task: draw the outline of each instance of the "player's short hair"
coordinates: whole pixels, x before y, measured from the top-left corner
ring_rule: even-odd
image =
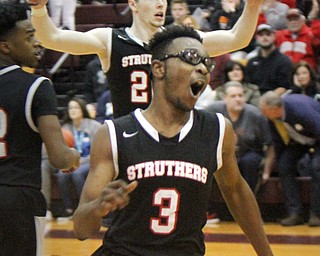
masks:
[[[0,3],[0,40],[2,40],[16,27],[16,23],[19,21],[28,19],[28,12],[29,8],[28,5],[24,4],[1,3]]]
[[[202,43],[202,39],[197,31],[193,29],[193,28],[189,26],[179,25],[170,25],[166,27],[161,31],[156,33],[155,33],[153,37],[149,42],[149,48],[152,54],[152,59],[159,59],[163,57],[164,55],[168,53],[168,48],[171,44],[174,39],[182,37],[186,37],[193,38],[197,40]]]

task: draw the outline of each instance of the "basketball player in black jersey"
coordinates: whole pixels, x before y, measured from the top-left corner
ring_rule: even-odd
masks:
[[[66,169],[75,168],[79,165],[79,154],[75,149],[71,149],[64,143],[57,114],[56,96],[52,85],[48,79],[25,72],[20,68],[23,66],[35,68],[40,58],[40,44],[34,34],[35,30],[27,16],[27,9],[19,5],[5,4],[0,4],[0,256],[42,256],[41,238],[43,239],[44,218],[47,207],[41,191],[41,146],[44,141],[49,156],[50,162],[58,168]]]
[[[99,56],[103,69],[106,73],[110,87],[111,96],[113,107],[114,117],[119,117],[127,114],[137,108],[146,108],[149,104],[152,96],[149,76],[151,60],[151,56],[147,46],[148,42],[155,32],[159,31],[164,24],[165,20],[167,5],[167,0],[128,0],[128,4],[132,12],[133,21],[131,27],[117,29],[113,28],[97,28],[84,33],[80,32],[61,30],[54,25],[47,14],[47,9],[44,7],[48,0],[28,0],[29,3],[34,5],[32,8],[32,21],[37,31],[37,35],[40,39],[44,47],[77,55],[84,54],[96,54]],[[259,7],[262,0],[247,0],[245,6],[242,16],[231,30],[219,30],[205,33],[201,33],[204,40],[204,45],[210,56],[214,56],[244,48],[249,44],[254,33],[259,12]]]
[[[206,222],[206,213],[213,177],[217,182],[230,210],[259,256],[273,255],[264,232],[258,206],[250,189],[240,174],[235,157],[235,143],[231,124],[220,114],[214,114],[193,109],[195,104],[208,82],[213,64],[201,42],[199,34],[190,27],[171,26],[161,32],[157,33],[150,43],[150,49],[153,55],[152,66],[154,96],[149,107],[145,110],[137,109],[129,115],[107,122],[97,133],[92,145],[91,169],[82,193],[79,206],[74,215],[74,229],[76,237],[82,240],[94,235],[101,227],[101,218],[112,210],[115,214],[111,226],[105,234],[103,245],[92,255],[141,255],[166,256],[205,255],[204,237],[202,230]]]

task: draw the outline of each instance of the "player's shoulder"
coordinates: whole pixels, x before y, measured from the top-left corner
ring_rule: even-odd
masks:
[[[130,39],[130,38],[126,32],[126,27],[122,27],[118,28],[112,28],[112,30],[113,34],[114,34],[119,37],[119,36],[126,39]]]
[[[18,68],[20,69],[17,69],[12,72],[11,72],[7,74],[13,78],[11,79],[17,80],[15,81],[20,81],[24,84],[28,84],[31,85],[35,83],[40,83],[38,84],[47,83],[51,85],[52,83],[50,79],[44,76],[37,74],[28,72],[28,71]]]

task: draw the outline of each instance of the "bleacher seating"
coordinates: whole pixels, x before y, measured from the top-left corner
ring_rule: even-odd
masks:
[[[124,3],[116,4],[116,9],[113,4],[93,5],[81,5],[77,7],[75,15],[76,25],[77,29],[83,31],[83,27],[87,26],[87,27],[91,28],[105,26],[121,27],[130,25],[132,21],[132,17],[131,12],[126,10],[128,5]],[[122,12],[126,11],[125,13]]]

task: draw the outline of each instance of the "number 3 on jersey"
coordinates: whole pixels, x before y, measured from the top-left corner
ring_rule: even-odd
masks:
[[[174,230],[175,230],[178,218],[178,212],[180,199],[180,195],[176,189],[159,189],[154,193],[153,200],[153,205],[159,207],[159,218],[150,218],[150,228],[153,233],[158,234],[163,234],[161,235],[170,234]],[[165,220],[165,222],[162,221]]]
[[[148,90],[148,78],[149,80],[147,73],[144,71],[135,71],[131,73],[131,84],[132,82],[131,91],[131,101],[134,103],[148,103],[149,99]]]
[[[0,107],[0,159],[6,157],[7,155],[6,146],[6,142],[4,140],[5,134],[6,136],[7,128],[7,117],[6,112],[2,109]]]

